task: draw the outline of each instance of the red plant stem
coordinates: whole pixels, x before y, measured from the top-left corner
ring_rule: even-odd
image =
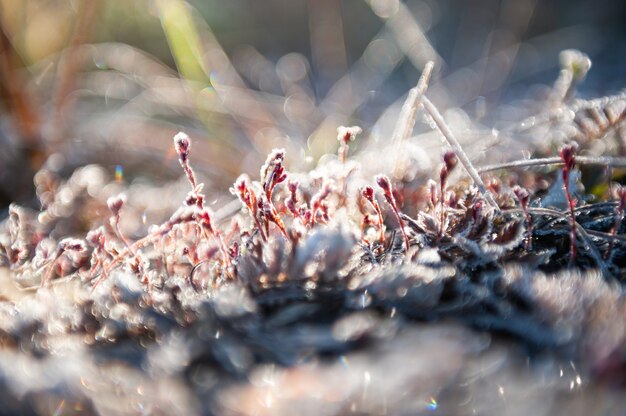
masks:
[[[253,214],[254,219],[255,223],[264,242],[267,242],[267,238],[263,230],[263,228],[258,219],[256,215]]]
[[[525,244],[525,248],[528,252],[532,250],[532,219],[527,209],[527,207],[523,207],[524,215],[527,226],[527,235]]]
[[[576,245],[576,229],[575,206],[576,201],[572,197],[570,192],[569,181],[569,169],[565,168],[564,167],[563,172],[564,186],[567,200],[568,202],[571,220],[570,239],[570,267],[574,264],[577,252]]]
[[[117,235],[124,244],[130,251],[133,256],[137,257],[137,253],[136,252],[132,247],[131,243],[129,241],[123,234],[119,225],[120,223],[120,216],[118,212],[115,216],[114,223],[114,229]]]
[[[379,239],[380,243],[384,243],[383,219],[382,212],[379,205],[374,196],[373,188],[367,186],[361,189],[361,194],[370,204],[374,209],[376,213],[378,218],[379,232]],[[365,217],[367,219],[367,213]]]
[[[48,284],[52,279],[53,274],[57,261],[61,256],[64,253],[59,253],[51,260],[49,265],[44,276],[41,281],[40,285],[43,287],[47,286]]]
[[[440,185],[440,194],[438,203],[440,210],[440,215],[438,229],[438,240],[442,239],[443,234],[443,230],[445,218],[444,201],[445,196],[446,180],[445,178],[442,178]]]
[[[192,189],[195,189],[197,185],[196,182],[195,174],[193,170],[187,161],[181,161],[181,164],[186,175],[192,187]]]
[[[525,249],[528,251],[532,250],[532,219],[529,212],[528,208],[528,204],[530,199],[530,195],[527,190],[516,185],[513,189],[514,194],[518,200],[524,216],[527,228],[527,234],[525,244]]]
[[[409,251],[409,240],[405,230],[405,226],[404,222],[401,218],[398,210],[395,204],[390,204],[398,222],[400,226],[400,229],[402,233],[405,245],[405,253],[408,257]]]
[[[346,164],[345,163],[347,159],[347,155],[349,147],[350,146],[346,143],[342,143],[340,146],[339,153],[339,161],[344,164]]]
[[[382,212],[379,205],[376,201],[371,205],[373,205],[378,217],[379,229],[379,241],[384,244],[385,239],[383,227],[383,217]]]
[[[613,238],[621,226],[623,219],[626,202],[626,190],[620,187],[618,191],[619,198],[619,202],[616,208],[616,216],[614,225],[611,230],[610,234]],[[606,253],[604,259],[606,260],[610,260],[614,243],[614,239],[611,239]]]
[[[205,238],[209,239],[210,235],[208,234],[212,234],[214,238],[218,241],[219,248],[223,258],[225,264],[228,268],[231,264],[230,257],[228,254],[225,244],[223,240],[220,232],[216,230],[210,232],[203,227],[201,226]]]
[[[577,145],[575,144],[563,146],[560,152],[560,156],[564,162],[564,166],[562,170],[562,178],[564,183],[564,187],[569,207],[571,220],[570,243],[570,259],[569,263],[570,267],[574,265],[576,254],[576,226],[575,209],[576,201],[572,196],[570,190],[570,184],[569,180],[571,171],[575,168]]]

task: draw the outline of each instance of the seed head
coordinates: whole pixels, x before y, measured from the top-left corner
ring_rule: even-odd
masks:
[[[519,202],[523,209],[525,209],[528,205],[529,200],[530,196],[529,192],[526,189],[516,185],[517,186],[514,186],[512,190]]]

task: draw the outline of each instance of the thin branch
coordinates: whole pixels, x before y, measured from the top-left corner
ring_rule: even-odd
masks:
[[[491,194],[486,188],[478,172],[471,162],[456,138],[433,103],[424,95],[422,98],[422,103],[426,112],[430,115],[441,134],[442,134],[466,170],[476,186],[487,202],[498,212],[501,211]]]
[[[523,168],[541,166],[563,166],[563,160],[559,157],[550,157],[548,158],[526,159],[484,166],[477,169],[478,173],[484,173],[498,170],[514,168]],[[596,157],[576,156],[576,164],[603,166],[620,167],[626,167],[626,157]]]
[[[415,124],[417,111],[421,103],[421,100],[426,90],[431,77],[434,66],[434,61],[429,61],[425,66],[416,86],[410,90],[401,110],[400,114],[394,128],[391,139],[392,143],[398,143],[408,138],[412,131]]]
[[[394,177],[399,177],[403,166],[401,159],[402,154],[401,149],[401,143],[408,138],[413,130],[415,124],[417,112],[420,106],[422,98],[427,88],[434,66],[434,61],[429,61],[425,66],[416,86],[410,90],[404,103],[393,131],[391,141],[394,146],[395,161],[394,166]]]

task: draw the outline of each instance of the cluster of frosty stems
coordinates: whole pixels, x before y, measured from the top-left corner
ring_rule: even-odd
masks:
[[[325,222],[329,222],[329,209],[327,201],[328,198],[333,191],[334,190],[333,183],[329,181],[323,183],[321,188],[311,199],[311,221],[319,222],[317,221]]]
[[[280,230],[283,235],[287,238],[287,233],[286,228],[279,215],[272,201],[273,192],[276,186],[286,180],[287,176],[283,164],[285,153],[285,149],[275,149],[269,154],[265,163],[262,167],[260,173],[260,178],[265,198],[259,198],[259,207],[265,221],[265,233],[269,234],[269,222],[273,222]]]
[[[85,243],[81,240],[72,238],[67,238],[62,240],[58,243],[57,248],[49,264],[44,276],[41,280],[41,287],[46,286],[52,279],[55,267],[59,258],[66,252],[73,252],[82,253],[86,251]]]
[[[254,220],[257,228],[264,242],[267,241],[263,228],[259,221],[258,215],[259,207],[256,194],[250,185],[248,175],[242,174],[236,181],[230,192],[237,196],[244,206],[248,209],[250,214]]]
[[[191,141],[188,135],[183,132],[180,132],[174,136],[174,141],[175,149],[178,155],[179,161],[191,185],[192,189],[185,201],[186,206],[195,206],[200,210],[195,214],[194,218],[201,228],[205,238],[214,237],[218,242],[225,266],[230,266],[230,259],[221,234],[212,224],[210,213],[204,206],[205,197],[201,192],[203,185],[197,183],[195,174],[189,163],[189,157],[191,145]]]
[[[604,275],[610,277],[614,277],[604,261],[594,242],[593,242],[589,234],[601,237],[606,238],[607,234],[591,230],[587,230],[577,222],[573,222],[577,231],[577,234],[589,249],[589,254],[601,270]],[[560,219],[567,220],[566,214],[560,211],[550,208],[528,207],[528,212],[533,215],[546,215]],[[521,209],[507,209],[506,212],[513,213],[523,213]]]
[[[405,252],[408,256],[409,250],[409,241],[405,230],[405,226],[404,222],[401,217],[397,206],[390,181],[388,177],[384,175],[379,175],[375,178],[378,185],[382,190],[386,201],[391,207],[395,215],[400,227],[403,236],[405,247]]]
[[[274,222],[284,236],[288,236],[286,228],[278,213],[272,201],[272,195],[277,185],[285,181],[287,177],[283,164],[285,153],[284,149],[274,149],[270,154],[261,169],[260,174],[262,193],[258,196],[252,187],[247,175],[241,175],[230,190],[232,194],[238,197],[241,202],[248,210],[254,220],[263,240],[266,241],[269,235],[269,223]]]
[[[121,215],[121,211],[124,206],[126,202],[126,197],[123,193],[109,198],[107,201],[107,204],[113,216],[113,227],[115,232],[118,237],[130,251],[136,257],[136,252],[132,248],[131,244],[121,231],[120,225]]]
[[[572,196],[570,190],[570,175],[575,166],[576,161],[575,161],[577,146],[574,144],[563,146],[560,152],[560,156],[563,161],[564,165],[562,169],[562,177],[564,184],[564,188],[569,208],[571,220],[570,241],[570,266],[574,264],[576,253],[576,226],[575,209],[577,201]]]

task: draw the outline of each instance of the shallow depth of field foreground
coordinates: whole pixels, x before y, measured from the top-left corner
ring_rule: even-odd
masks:
[[[478,0],[346,0],[189,1],[173,0],[0,0],[0,414],[38,415],[626,415],[626,27],[626,5],[621,1]]]

